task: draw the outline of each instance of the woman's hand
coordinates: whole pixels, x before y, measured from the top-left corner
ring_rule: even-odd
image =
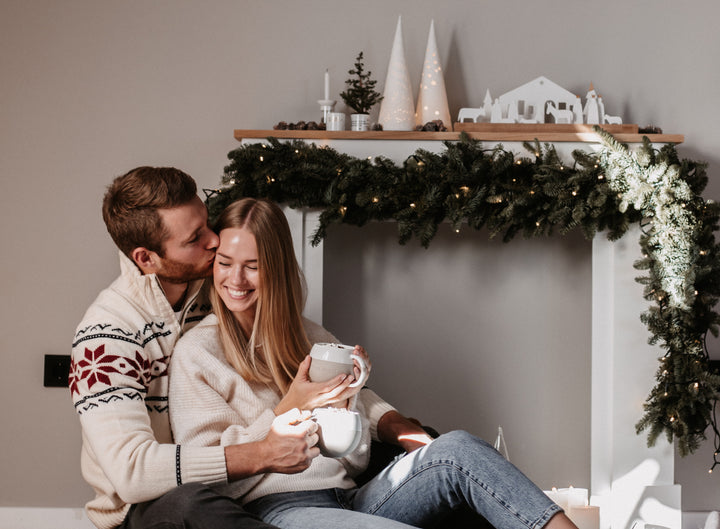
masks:
[[[368,354],[364,348],[359,345],[355,345],[353,353],[361,357],[364,361],[367,368],[367,372],[368,378],[372,368],[372,365]],[[361,374],[361,370],[357,361],[354,358],[354,372],[355,380],[359,379]]]
[[[397,445],[401,447],[408,453],[431,443],[433,439],[422,427],[418,420],[404,417],[399,413],[395,411],[390,411],[383,415],[378,422],[377,428],[378,438],[384,442]]]
[[[319,407],[336,406],[347,406],[347,400],[360,391],[361,387],[349,387],[360,373],[359,367],[355,366],[353,375],[342,374],[323,382],[311,382],[308,374],[312,358],[308,355],[298,367],[298,371],[286,394],[274,410],[275,414],[279,415],[295,408],[302,410],[311,410]],[[365,351],[362,347],[357,346],[354,352],[364,357],[369,367],[369,360]]]

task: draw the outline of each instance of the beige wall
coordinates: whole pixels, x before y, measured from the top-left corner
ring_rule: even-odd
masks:
[[[413,81],[418,80],[430,22],[433,18],[445,68],[451,115],[463,106],[479,106],[487,88],[496,96],[541,74],[583,96],[591,81],[603,96],[608,113],[622,115],[626,122],[661,126],[666,132],[686,134],[680,155],[709,161],[711,180],[707,196],[719,198],[717,139],[720,36],[715,28],[720,9],[714,0],[666,1],[491,0],[239,1],[159,1],[3,0],[0,11],[0,135],[2,312],[0,394],[0,506],[80,506],[91,494],[79,476],[79,428],[66,390],[42,388],[43,354],[67,354],[74,327],[97,292],[117,274],[116,256],[98,213],[103,190],[113,176],[139,164],[175,165],[193,174],[204,188],[218,184],[236,128],[270,128],[277,122],[317,119],[324,69],[332,71],[332,92],[337,94],[357,52],[363,49],[369,66],[382,85],[398,14],[403,16],[406,55]],[[328,301],[327,322],[342,339],[367,343],[379,352],[376,364],[393,373],[420,356],[423,368],[411,367],[401,386],[381,375],[376,382],[390,400],[441,428],[465,427],[489,439],[502,423],[515,461],[543,486],[589,483],[589,244],[578,237],[548,241],[517,241],[506,247],[479,234],[441,235],[429,251],[397,247],[393,226],[373,226],[366,231],[343,228],[332,233],[326,252],[327,288],[359,301],[351,307]],[[688,510],[717,509],[718,477],[706,474],[710,450],[678,462],[676,474],[684,487],[684,507]],[[438,388],[419,387],[410,382],[413,371],[426,370],[446,344],[444,336],[452,336],[452,352],[459,350],[456,366],[437,370],[444,375]]]

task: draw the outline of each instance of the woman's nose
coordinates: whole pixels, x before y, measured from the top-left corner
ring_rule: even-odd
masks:
[[[234,283],[239,285],[243,283],[245,279],[245,275],[243,271],[245,269],[241,266],[236,266],[238,267],[233,267],[231,274],[231,279]]]

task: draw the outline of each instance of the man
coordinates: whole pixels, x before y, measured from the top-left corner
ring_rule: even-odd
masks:
[[[236,529],[272,527],[248,515],[237,503],[213,492],[207,485],[240,479],[264,472],[296,473],[306,469],[318,453],[316,425],[295,410],[277,418],[269,435],[262,441],[227,447],[187,447],[173,444],[168,415],[167,370],[173,348],[180,335],[200,321],[211,310],[202,288],[203,279],[211,274],[218,237],[207,226],[207,210],[198,195],[195,182],[190,176],[174,168],[139,167],[115,179],[103,199],[103,217],[109,232],[120,251],[121,275],[92,303],[74,335],[70,376],[71,397],[81,422],[83,441],[81,457],[83,477],[94,489],[97,496],[86,505],[88,517],[99,529],[159,527]]]

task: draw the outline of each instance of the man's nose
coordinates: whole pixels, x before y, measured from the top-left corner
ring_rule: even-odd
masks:
[[[219,239],[218,235],[214,232],[212,230],[208,229],[208,233],[209,233],[206,245],[206,248],[210,250],[216,250],[219,244]]]

